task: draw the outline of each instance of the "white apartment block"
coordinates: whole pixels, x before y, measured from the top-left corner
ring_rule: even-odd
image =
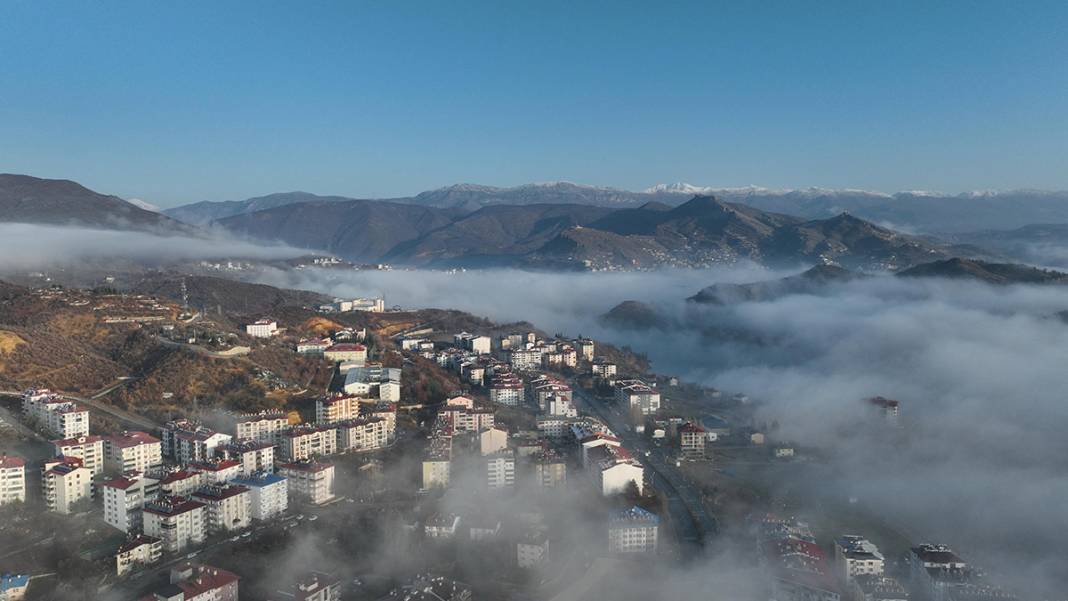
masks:
[[[656,551],[658,543],[658,536],[659,518],[654,514],[639,507],[635,506],[611,516],[608,533],[609,544],[609,551],[613,553],[651,553]]]
[[[325,339],[314,338],[312,339],[301,339],[296,345],[296,352],[299,354],[318,355],[322,355],[324,351],[332,345],[331,340]]]
[[[337,424],[338,447],[339,451],[367,451],[385,448],[390,442],[387,419],[373,418],[364,418],[348,421]]]
[[[334,465],[308,461],[284,463],[279,466],[279,475],[283,476],[288,482],[290,496],[304,499],[314,504],[323,504],[333,500]]]
[[[834,555],[834,561],[840,577],[845,581],[851,581],[855,576],[868,574],[873,575],[881,575],[884,570],[884,558],[877,546],[863,537],[855,535],[845,535],[835,540]]]
[[[118,548],[116,555],[116,572],[118,576],[122,577],[136,570],[159,562],[162,557],[163,546],[161,539],[140,534],[130,538]]]
[[[490,385],[489,395],[491,402],[502,405],[516,407],[522,405],[525,399],[525,393],[522,381],[519,377],[513,374],[503,374],[493,378]]]
[[[283,434],[280,447],[280,457],[289,462],[309,460],[314,457],[335,454],[337,450],[337,443],[338,435],[335,427],[327,426],[298,426],[290,429]]]
[[[0,455],[0,506],[18,502],[25,502],[26,496],[25,461],[19,457]]]
[[[141,475],[137,473],[130,473],[123,477],[116,478],[103,482],[100,487],[102,492],[104,507],[104,519],[106,523],[126,533],[140,531],[143,526],[143,509],[145,502],[154,499],[158,489],[158,481]]]
[[[189,464],[188,468],[200,473],[201,485],[222,484],[240,476],[243,470],[243,465],[240,461],[233,459],[217,459],[206,462],[194,463]]]
[[[542,351],[534,349],[514,349],[509,354],[509,361],[513,369],[517,371],[531,371],[539,369],[542,364]]]
[[[458,347],[475,353],[481,355],[485,355],[491,353],[491,338],[487,336],[481,336],[464,332],[454,336],[454,344]]]
[[[513,453],[506,451],[490,455],[485,457],[486,471],[486,482],[488,490],[500,490],[513,488],[515,484],[515,458]]]
[[[660,409],[660,393],[653,387],[639,380],[620,380],[615,382],[615,398],[618,404],[642,415],[653,415]]]
[[[442,410],[443,415],[451,422],[453,432],[475,432],[494,427],[495,423],[495,415],[493,409],[469,409],[461,406],[449,405]]]
[[[273,443],[263,442],[258,442],[254,440],[246,440],[232,443],[219,449],[222,456],[240,463],[240,475],[247,476],[260,472],[274,472],[275,447]]]
[[[64,514],[71,514],[78,502],[91,500],[93,496],[92,477],[92,472],[81,465],[81,460],[77,458],[58,458],[45,462],[42,475],[42,487],[44,500],[49,510]]]
[[[207,515],[207,528],[209,533],[222,533],[247,528],[251,523],[251,496],[248,488],[234,484],[215,484],[203,487],[193,494],[191,498],[204,505]]]
[[[109,470],[118,473],[138,472],[145,473],[152,469],[162,465],[162,455],[161,440],[144,432],[136,431],[130,431],[117,435],[105,437],[104,441],[105,449],[105,467]]]
[[[250,515],[253,520],[267,520],[272,519],[284,513],[288,508],[288,484],[286,478],[272,473],[262,472],[234,479],[233,483],[248,488],[250,503]]]
[[[207,513],[203,504],[185,497],[177,496],[166,496],[147,503],[143,511],[143,522],[145,534],[162,540],[162,547],[165,552],[176,553],[203,542],[207,535]]]
[[[388,440],[391,444],[396,438],[397,406],[396,402],[381,402],[367,403],[361,405],[360,418],[379,418],[385,420]]]
[[[591,374],[596,378],[606,381],[611,382],[615,380],[617,373],[617,367],[615,363],[600,361],[596,361],[591,364]]]
[[[230,435],[200,426],[192,430],[184,429],[176,429],[171,433],[172,449],[174,460],[181,464],[206,461],[215,456],[219,447],[229,444],[234,439]]]
[[[50,396],[39,401],[30,403],[28,415],[48,432],[62,439],[76,438],[89,435],[89,411],[73,402],[64,400],[57,396]]]
[[[203,475],[198,471],[183,469],[164,474],[160,481],[159,486],[161,495],[186,497],[190,495],[203,484]]]
[[[546,413],[553,416],[572,417],[577,417],[577,410],[569,397],[557,394],[548,397],[546,405]]]
[[[74,438],[58,440],[52,442],[54,449],[54,456],[76,457],[82,460],[82,465],[93,473],[94,478],[105,470],[105,441],[103,436],[88,435]]]
[[[234,417],[234,438],[239,441],[253,441],[269,443],[278,443],[282,432],[288,427],[288,419],[284,411],[265,411],[257,413],[238,415]]]
[[[328,360],[334,362],[352,361],[361,364],[365,363],[367,358],[367,349],[364,345],[355,343],[340,343],[329,346],[323,353],[324,357]]]
[[[245,326],[246,334],[253,337],[262,338],[270,338],[278,333],[278,327],[276,321],[264,318]]]
[[[369,399],[354,395],[344,395],[331,397],[317,398],[316,403],[316,424],[333,424],[359,417],[361,401],[368,403]]]
[[[580,338],[574,341],[574,346],[578,349],[578,353],[584,361],[591,362],[593,361],[595,353],[595,344],[593,340]]]

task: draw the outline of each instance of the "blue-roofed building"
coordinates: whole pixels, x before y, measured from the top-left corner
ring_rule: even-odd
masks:
[[[608,541],[609,551],[613,553],[654,553],[657,548],[660,518],[655,514],[637,506],[617,512],[610,517],[608,531]]]
[[[29,584],[29,574],[5,574],[0,574],[0,601],[18,601],[24,598]]]
[[[253,520],[265,520],[272,519],[285,512],[288,507],[288,484],[286,478],[277,474],[266,472],[256,472],[251,475],[237,478],[231,482],[248,488],[251,501],[251,508],[250,514]]]

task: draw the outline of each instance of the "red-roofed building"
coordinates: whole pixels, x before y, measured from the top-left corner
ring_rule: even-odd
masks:
[[[362,362],[366,362],[367,354],[367,350],[364,345],[356,343],[339,343],[330,346],[323,351],[323,355],[327,360],[335,362],[349,361]]]
[[[0,506],[11,503],[24,502],[26,496],[25,473],[25,460],[16,456],[0,455]]]
[[[105,437],[105,464],[108,469],[120,473],[125,473],[135,471],[144,473],[162,465],[162,453],[161,440],[147,433],[139,431],[126,431],[119,435]]]
[[[159,489],[159,482],[154,479],[145,477],[137,472],[132,472],[121,477],[113,478],[104,482],[100,486],[103,495],[104,505],[104,518],[106,523],[126,533],[140,530],[142,526],[142,510],[146,501],[153,499],[157,496]]]
[[[234,573],[210,566],[183,563],[172,568],[168,584],[161,587],[151,595],[142,598],[138,601],[239,601],[239,577]]]
[[[182,496],[165,496],[145,504],[143,518],[145,534],[162,539],[164,551],[174,553],[203,542],[207,534],[207,514],[204,504]]]
[[[95,478],[105,469],[105,440],[103,436],[88,435],[52,441],[55,456],[79,457],[83,462],[83,466],[90,470]]]
[[[65,514],[72,513],[78,504],[91,500],[93,496],[92,479],[92,472],[83,466],[82,459],[75,457],[59,457],[45,462],[42,475],[42,485],[43,495],[47,506],[50,510]]]

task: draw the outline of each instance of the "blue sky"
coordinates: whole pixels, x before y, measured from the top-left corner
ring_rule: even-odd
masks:
[[[222,200],[290,190],[369,197],[401,196],[460,181],[509,186],[532,181],[565,180],[635,189],[675,180],[714,186],[813,186],[956,191],[1026,187],[1068,189],[1068,3],[1011,2],[408,2],[195,2],[141,3],[7,2],[0,20],[0,171],[75,179],[99,191],[137,197],[166,206],[201,200]]]

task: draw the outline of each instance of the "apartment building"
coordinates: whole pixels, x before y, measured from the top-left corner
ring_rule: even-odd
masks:
[[[103,498],[105,522],[123,532],[130,533],[141,531],[143,527],[143,508],[146,502],[152,500],[157,496],[159,489],[159,481],[136,472],[132,472],[124,476],[110,479],[100,484],[100,488]]]
[[[210,566],[184,563],[171,569],[168,584],[155,592],[137,601],[239,601],[239,577],[234,573]]]
[[[230,443],[233,437],[227,434],[219,433],[196,422],[183,419],[169,422],[162,428],[161,443],[162,456],[170,457],[181,464],[205,461],[215,456],[218,448]]]
[[[164,496],[154,500],[147,502],[143,511],[144,534],[161,539],[163,550],[169,553],[179,553],[192,546],[201,544],[206,539],[208,519],[204,504],[184,496]]]
[[[489,394],[491,402],[506,406],[517,407],[523,404],[525,400],[525,396],[523,382],[517,375],[510,373],[493,376],[489,389]]]
[[[205,506],[207,518],[207,529],[209,534],[222,533],[247,528],[251,523],[251,496],[248,488],[237,484],[213,484],[204,486],[194,493],[191,498]]]
[[[855,576],[867,574],[880,575],[884,572],[884,558],[877,546],[861,536],[853,535],[845,535],[835,540],[834,553],[834,561],[840,578],[844,581],[851,581]]]
[[[187,469],[180,469],[163,474],[159,482],[160,494],[168,496],[179,496],[186,497],[190,495],[204,483],[202,474],[198,471]]]
[[[521,372],[526,371],[534,371],[540,368],[542,364],[542,351],[537,349],[516,348],[509,353],[509,362],[513,370]]]
[[[515,484],[515,455],[510,451],[501,451],[484,457],[486,468],[486,485],[489,490],[500,490],[513,488]]]
[[[458,347],[480,355],[485,355],[491,353],[491,338],[487,336],[476,335],[470,333],[464,332],[459,334],[454,335],[454,344]]]
[[[239,476],[242,472],[243,466],[240,461],[233,459],[214,459],[204,462],[196,462],[188,464],[187,469],[201,473],[200,474],[201,485],[219,484],[227,482]]]
[[[161,440],[144,432],[136,431],[126,431],[119,435],[108,436],[104,438],[105,458],[105,467],[109,470],[116,473],[140,472],[145,473],[162,465],[162,451]]]
[[[331,346],[324,350],[323,354],[326,359],[333,362],[352,361],[357,362],[361,364],[367,361],[367,349],[364,345],[356,343],[338,343]]]
[[[388,440],[391,444],[396,438],[397,410],[397,402],[377,401],[379,402],[365,403],[360,405],[360,418],[379,418],[385,420],[386,424],[385,426]]]
[[[308,461],[284,463],[278,467],[279,475],[285,477],[288,483],[290,497],[300,498],[317,505],[326,503],[334,499],[333,487],[334,479],[334,466],[330,464]]]
[[[234,484],[246,487],[249,491],[250,509],[251,519],[260,521],[272,519],[284,513],[288,508],[288,484],[286,478],[276,474],[265,472],[261,472],[239,477],[233,481]]]
[[[139,534],[131,537],[118,548],[115,558],[116,562],[116,572],[119,577],[126,576],[134,571],[159,562],[162,558],[163,547],[161,539],[143,534]]]
[[[240,465],[239,473],[243,476],[247,476],[259,472],[274,472],[275,447],[274,443],[257,441],[253,439],[247,439],[242,441],[234,442],[219,449],[220,456],[226,459],[237,461]]]
[[[644,488],[644,470],[638,462],[632,458],[629,452],[621,447],[609,445],[601,445],[588,450],[587,468],[592,473],[604,496],[623,493],[633,483],[640,494]]]
[[[387,419],[374,417],[351,420],[336,424],[338,440],[337,446],[340,451],[367,451],[385,448],[390,442]]]
[[[239,414],[234,416],[234,438],[239,441],[254,441],[264,443],[277,444],[283,431],[289,426],[286,412],[279,410],[266,410],[257,413]]]
[[[26,494],[25,461],[21,458],[7,455],[0,455],[0,506],[12,503],[25,502]]]
[[[42,428],[61,439],[74,438],[89,435],[89,412],[72,401],[63,398],[47,389],[29,389],[22,394],[22,409],[26,418],[37,423]]]
[[[95,478],[105,470],[105,440],[103,436],[87,435],[77,437],[52,441],[54,456],[77,457],[81,459],[84,467],[90,470]]]
[[[566,461],[556,453],[550,450],[544,450],[530,457],[531,473],[534,484],[541,488],[563,488],[566,484],[567,470]]]
[[[247,335],[258,338],[270,338],[278,333],[278,326],[276,321],[265,318],[245,326],[245,330]]]
[[[93,497],[92,472],[83,466],[81,459],[74,457],[61,457],[44,462],[42,475],[42,488],[44,500],[49,510],[64,514],[70,514],[82,503],[88,503]]]
[[[316,424],[333,424],[359,417],[361,401],[368,403],[368,399],[352,394],[351,395],[333,396],[316,399]]]
[[[577,349],[583,361],[592,362],[595,355],[595,343],[592,339],[579,338],[574,341],[574,345]]]
[[[335,426],[316,426],[306,425],[293,427],[284,433],[281,440],[280,451],[281,458],[289,462],[309,460],[314,457],[329,455],[336,453],[338,436]]]
[[[610,553],[654,553],[657,549],[658,543],[659,517],[652,513],[637,506],[613,514],[609,520],[608,535],[608,548]]]
[[[615,400],[620,406],[628,408],[633,413],[643,415],[653,415],[659,410],[661,401],[660,394],[656,389],[642,381],[630,379],[632,380],[620,380],[615,382]]]

